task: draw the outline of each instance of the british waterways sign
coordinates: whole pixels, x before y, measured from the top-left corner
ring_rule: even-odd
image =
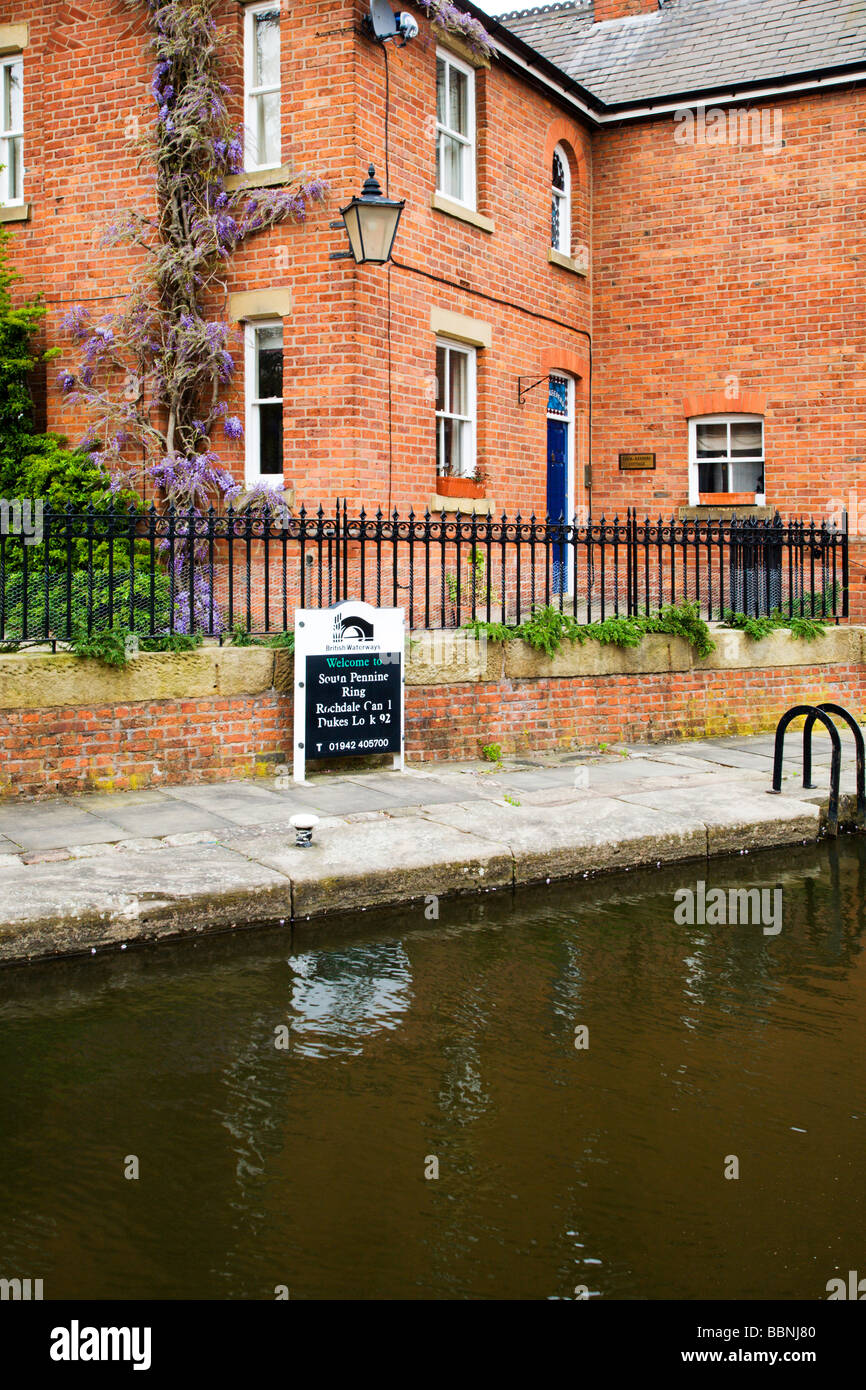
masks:
[[[293,779],[304,782],[306,760],[392,753],[395,767],[403,767],[404,610],[396,608],[375,608],[365,603],[348,600],[328,609],[296,609],[294,669],[295,686]]]

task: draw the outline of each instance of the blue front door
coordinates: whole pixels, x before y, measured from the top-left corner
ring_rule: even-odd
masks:
[[[558,521],[566,516],[567,494],[567,452],[568,448],[567,425],[565,421],[549,419],[547,426],[547,515],[550,522]]]
[[[547,514],[549,525],[554,525],[567,518],[568,425],[564,420],[548,419],[547,428]],[[555,541],[552,546],[551,563],[551,590],[557,594],[566,590],[566,546]]]

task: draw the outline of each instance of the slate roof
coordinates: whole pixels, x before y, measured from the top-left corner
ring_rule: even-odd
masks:
[[[778,79],[866,63],[866,0],[669,0],[647,14],[594,24],[592,0],[568,0],[497,16],[502,25],[606,103],[613,104],[720,89],[737,84]]]

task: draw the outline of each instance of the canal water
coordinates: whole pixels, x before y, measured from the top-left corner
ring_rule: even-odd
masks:
[[[498,894],[407,909],[139,949],[0,972],[0,1277],[42,1278],[45,1298],[273,1299],[380,1298],[825,1299],[828,1279],[866,1268],[866,1027],[866,840],[847,837],[835,844]],[[782,887],[781,931],[750,922],[731,925],[677,924],[675,893],[710,888]]]

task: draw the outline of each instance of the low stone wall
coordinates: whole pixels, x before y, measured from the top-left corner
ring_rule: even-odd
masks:
[[[866,628],[834,628],[811,644],[780,630],[758,644],[740,633],[715,630],[716,650],[703,660],[681,639],[653,634],[636,649],[566,644],[551,660],[520,642],[498,644],[464,639],[464,634],[416,633],[410,638],[406,690],[406,750],[415,761],[476,757],[482,744],[499,744],[504,752],[564,749],[617,741],[644,741],[768,730],[791,703],[835,700],[861,715],[866,705]],[[267,649],[208,646],[191,653],[142,653],[121,671],[67,654],[32,652],[0,655],[0,795],[7,797],[135,789],[155,785],[273,775],[277,765],[291,763],[293,662],[289,653]]]

